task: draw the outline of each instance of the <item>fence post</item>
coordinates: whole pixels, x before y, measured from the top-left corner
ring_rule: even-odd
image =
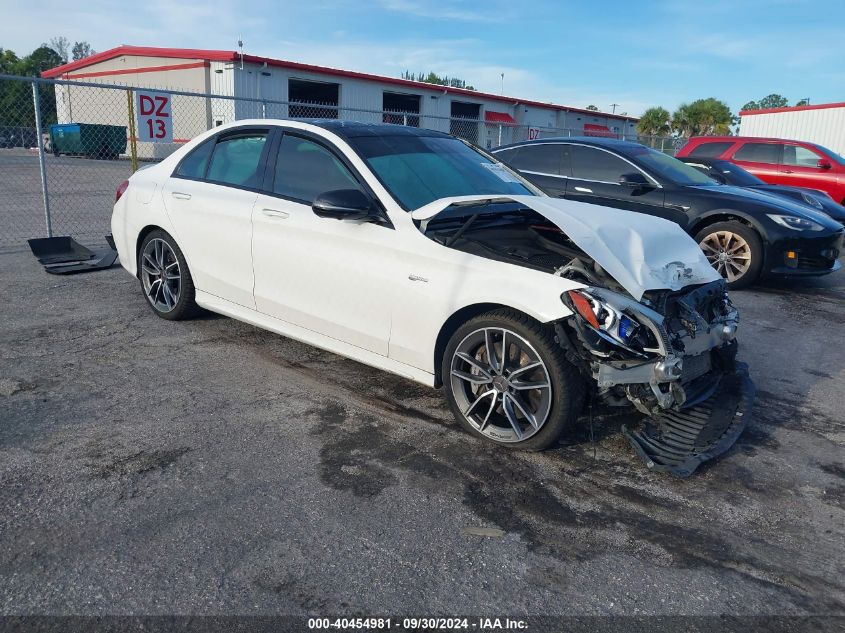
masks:
[[[32,87],[38,151],[42,192],[47,234],[48,239],[52,237],[52,225],[47,184],[46,169],[44,153],[44,146],[42,134],[42,126],[40,109],[38,83],[32,80]]]
[[[137,144],[137,131],[135,125],[134,102],[133,90],[129,89],[126,91],[127,95],[130,141],[131,172],[134,174],[138,169]]]

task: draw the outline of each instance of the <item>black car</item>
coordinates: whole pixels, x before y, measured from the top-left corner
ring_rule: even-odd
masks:
[[[723,184],[752,189],[769,194],[782,196],[822,211],[841,224],[845,225],[845,206],[838,203],[827,193],[816,189],[772,184],[767,183],[741,167],[726,160],[694,157],[678,157],[679,160],[695,168],[714,179]]]
[[[693,167],[663,153],[633,142],[598,138],[551,138],[508,145],[493,150],[495,156],[518,171],[550,195],[582,202],[614,207],[659,216],[679,224],[699,243],[712,265],[727,279],[729,287],[735,289],[749,286],[762,275],[823,275],[841,268],[838,260],[843,241],[843,227],[825,214],[806,205],[760,191],[721,184]]]

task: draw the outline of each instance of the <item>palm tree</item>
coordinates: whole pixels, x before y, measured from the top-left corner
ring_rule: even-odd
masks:
[[[670,121],[670,114],[665,108],[659,107],[652,107],[646,110],[641,117],[637,125],[637,130],[639,134],[647,136],[666,136],[671,132]]]

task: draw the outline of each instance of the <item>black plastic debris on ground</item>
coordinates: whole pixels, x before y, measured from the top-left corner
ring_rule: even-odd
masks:
[[[106,236],[109,247],[90,249],[80,244],[69,236],[29,239],[28,243],[33,253],[49,274],[72,274],[106,269],[114,265],[117,255],[112,237]]]
[[[755,394],[755,388],[749,376],[747,365],[738,362],[736,370],[723,376],[717,389],[710,398],[692,407],[678,412],[668,411],[655,420],[648,420],[642,429],[632,431],[623,425],[622,430],[648,468],[652,470],[669,472],[681,478],[689,477],[701,463],[725,453],[736,441],[748,423]]]

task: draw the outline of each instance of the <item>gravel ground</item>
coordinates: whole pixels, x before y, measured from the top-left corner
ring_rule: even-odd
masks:
[[[45,157],[45,169],[50,199],[53,235],[69,235],[86,241],[95,240],[103,244],[103,236],[110,231],[110,218],[117,186],[132,173],[128,160],[97,160],[80,157],[54,156],[48,153]],[[46,225],[41,186],[39,162],[36,151],[20,148],[0,149],[0,216],[3,222],[3,230],[0,234],[0,245],[13,246],[33,237],[46,237]]]
[[[752,422],[733,450],[686,481],[646,471],[618,429],[631,415],[599,416],[592,445],[586,427],[566,445],[535,455],[492,448],[460,431],[436,391],[229,319],[211,316],[180,324],[161,320],[145,305],[136,281],[120,268],[70,277],[48,276],[27,251],[0,252],[0,359],[0,614],[389,614],[772,615],[845,614],[843,567],[845,477],[843,408],[845,324],[845,273],[798,284],[773,284],[733,295],[742,312],[740,357],[749,364],[759,392]]]

